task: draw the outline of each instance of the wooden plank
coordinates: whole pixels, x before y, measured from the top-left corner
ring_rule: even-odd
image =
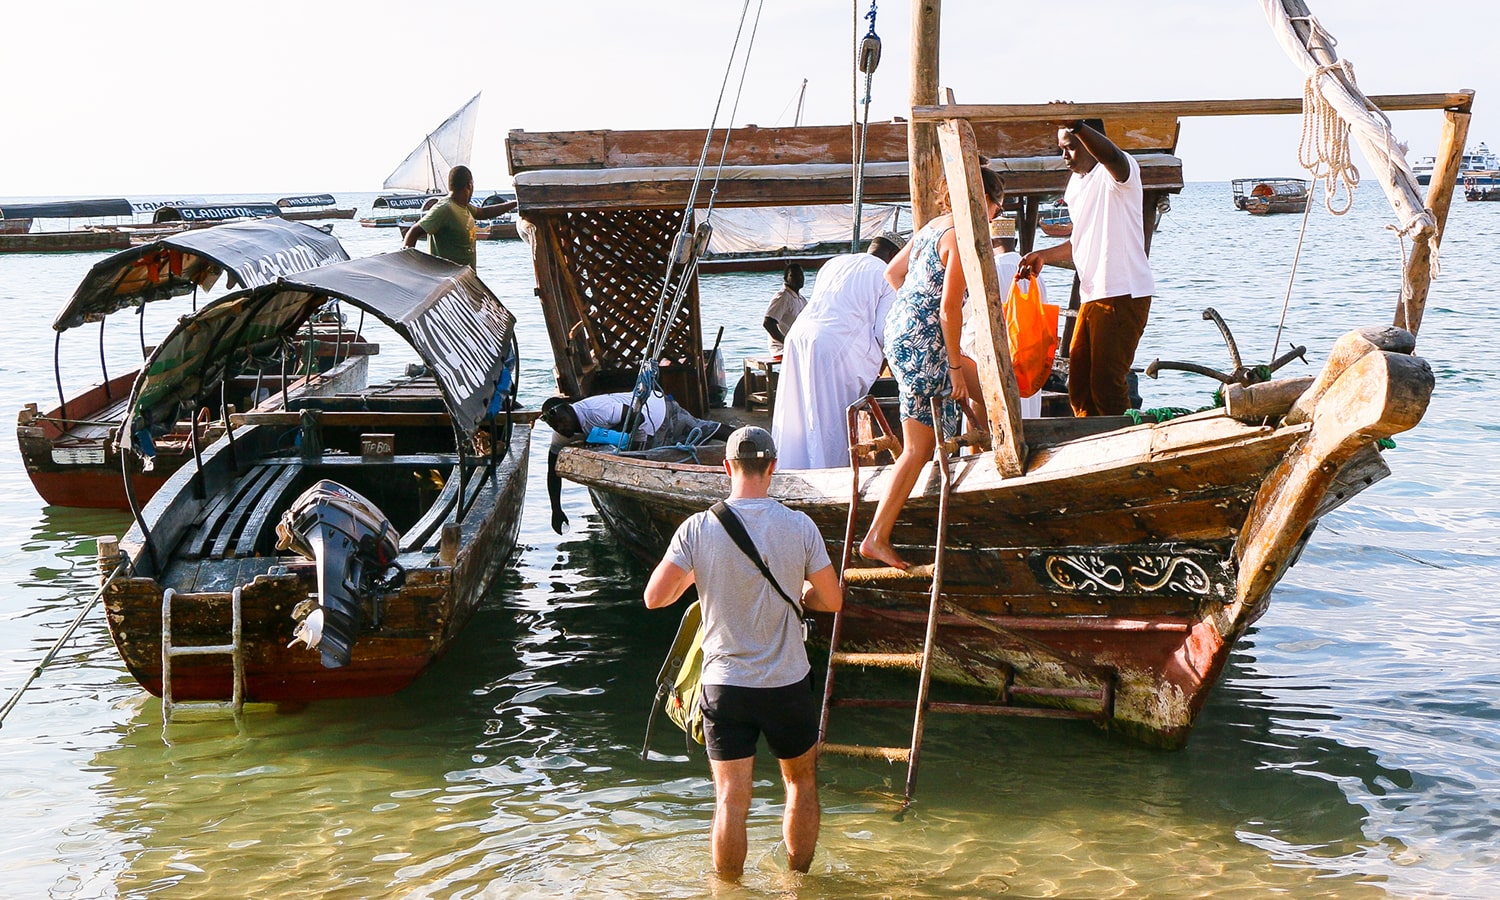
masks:
[[[1023,474],[1028,452],[1021,425],[1020,401],[1003,320],[999,283],[992,255],[988,212],[973,135],[966,121],[958,120],[942,122],[938,127],[939,142],[952,205],[957,244],[970,299],[975,302],[974,317],[979,374],[997,468],[1005,478]]]
[[[1139,115],[1168,115],[1176,117],[1200,117],[1302,114],[1302,98],[1296,98],[1029,104],[971,104],[912,106],[911,117],[912,122],[937,122],[951,118],[966,118],[973,122],[991,122],[1037,120],[1057,122],[1081,118],[1103,118],[1107,124],[1114,118]],[[1467,113],[1471,109],[1474,93],[1471,89],[1445,93],[1374,95],[1369,98],[1377,108],[1387,111],[1428,110],[1450,110]]]
[[[1426,205],[1433,212],[1436,222],[1436,242],[1440,247],[1459,171],[1472,115],[1466,112],[1447,111],[1445,117],[1435,164],[1429,183]],[[1426,242],[1416,242],[1406,265],[1404,282],[1406,286],[1397,308],[1393,323],[1415,335],[1419,331],[1431,282],[1431,247]]]
[[[204,523],[192,551],[193,555],[208,555],[218,560],[223,557],[234,534],[236,525],[269,484],[274,480],[277,469],[266,466],[257,466],[240,479],[233,492],[228,492],[233,498],[232,502],[218,508],[218,513]],[[208,542],[211,537],[213,542],[211,547]]]
[[[697,168],[706,132],[700,128],[682,130],[510,132],[506,145],[513,175],[532,171],[669,167]],[[729,134],[728,166],[790,165],[816,163],[853,163],[856,147],[849,125],[774,128],[740,127]],[[1056,154],[1056,129],[1050,116],[1033,114],[1028,118],[972,122],[980,152],[991,157],[1019,157]],[[1169,110],[1150,110],[1113,116],[1107,123],[1110,137],[1127,152],[1170,151],[1175,145],[1177,119]],[[903,162],[911,158],[910,134],[922,131],[903,121],[869,123],[865,149],[867,162]],[[715,138],[710,154],[711,165],[717,166],[723,144],[722,133]],[[935,71],[923,103],[932,104],[939,98]],[[938,169],[935,132],[933,140],[933,175]]]
[[[268,488],[259,499],[245,522],[235,546],[235,557],[255,556],[257,540],[267,521],[285,494],[303,470],[301,465],[283,466]]]

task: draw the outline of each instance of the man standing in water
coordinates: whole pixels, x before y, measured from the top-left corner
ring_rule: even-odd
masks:
[[[1076,416],[1120,415],[1130,407],[1128,373],[1148,318],[1154,281],[1146,254],[1143,221],[1143,187],[1138,163],[1105,136],[1101,120],[1077,120],[1058,129],[1058,143],[1071,175],[1064,197],[1074,224],[1071,238],[1063,243],[1025,255],[1017,269],[1022,277],[1039,274],[1044,265],[1074,265],[1078,276],[1082,303],[1069,352],[1069,400]]]
[[[786,791],[783,833],[791,869],[806,873],[813,858],[820,818],[816,779],[820,709],[798,615],[739,546],[711,510],[690,516],[677,530],[664,557],[650,577],[644,597],[648,609],[672,605],[690,585],[697,584],[703,619],[702,711],[716,799],[712,831],[713,867],[722,878],[740,878],[747,853],[747,823],[757,742],[762,734],[778,759]],[[820,534],[810,517],[767,497],[777,453],[769,432],[760,427],[745,427],[729,435],[724,466],[730,478],[729,513],[738,518],[769,571],[781,585],[797,585],[803,607],[832,613],[842,607],[842,591]]]
[[[516,209],[518,204],[513,200],[482,207],[473,207],[470,202],[474,191],[472,174],[467,166],[459,165],[451,168],[448,179],[450,191],[448,196],[436,204],[408,231],[403,243],[405,248],[414,248],[417,241],[425,237],[429,240],[429,250],[431,254],[458,264],[476,268],[476,219],[489,219]]]

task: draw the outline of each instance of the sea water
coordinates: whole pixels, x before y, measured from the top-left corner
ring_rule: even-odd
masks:
[[[546,427],[535,437],[528,500],[517,558],[450,653],[412,687],[390,698],[249,707],[240,728],[229,718],[190,719],[162,733],[160,705],[125,673],[97,606],[0,728],[0,897],[699,897],[711,892],[740,897],[1489,897],[1500,893],[1500,577],[1500,479],[1493,408],[1500,204],[1455,203],[1418,349],[1438,375],[1427,417],[1386,456],[1394,474],[1326,518],[1259,622],[1238,645],[1186,749],[1156,752],[1082,723],[933,716],[928,720],[916,806],[897,815],[904,768],[831,757],[820,765],[823,829],[811,874],[788,876],[780,840],[780,786],[772,763],[757,767],[747,875],[739,888],[718,887],[708,873],[712,790],[705,758],[659,721],[649,760],[638,759],[656,672],[680,611],[645,611],[639,599],[647,571],[617,547],[579,488],[564,491],[571,531],[552,534],[544,487]],[[1158,287],[1138,366],[1160,357],[1229,369],[1229,356],[1204,307],[1225,315],[1248,365],[1302,343],[1312,365],[1293,364],[1284,374],[1314,373],[1335,337],[1356,326],[1389,323],[1400,282],[1401,250],[1379,191],[1365,186],[1348,217],[1311,216],[1287,301],[1302,217],[1253,218],[1232,208],[1227,184],[1191,184],[1173,203],[1152,248]],[[94,537],[126,530],[126,515],[43,506],[8,439],[0,446],[0,694],[8,699],[87,602],[97,585]],[[99,254],[0,257],[0,308],[8,320],[0,366],[0,409],[54,405],[52,317]],[[552,391],[551,357],[525,245],[499,241],[479,245],[479,273],[519,318],[524,401],[533,408]],[[704,277],[701,296],[708,341],[722,323],[729,370],[765,349],[760,314],[780,282],[771,274]],[[62,336],[63,385],[72,393],[97,379],[98,331],[86,327]],[[1141,383],[1147,406],[1205,406],[1213,384],[1200,376],[1168,373]],[[137,320],[126,312],[105,331],[112,375],[139,361]],[[334,229],[354,257],[395,249],[397,232],[339,220]],[[897,713],[846,720],[852,738],[898,741],[910,719]],[[369,325],[382,347],[375,375],[397,373],[407,358],[395,336]],[[158,339],[190,302],[147,309],[146,342]],[[1066,273],[1047,271],[1054,296],[1066,296]]]

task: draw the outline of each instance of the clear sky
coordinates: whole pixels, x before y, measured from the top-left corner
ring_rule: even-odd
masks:
[[[385,0],[40,0],[6,7],[6,87],[0,91],[0,196],[373,191],[422,136],[476,92],[484,91],[472,164],[481,190],[508,185],[503,142],[508,129],[703,128],[710,119],[742,6],[740,0],[428,0],[396,3]],[[941,82],[966,103],[1297,97],[1303,80],[1270,36],[1258,0],[1071,0],[1065,3],[945,0]],[[1500,103],[1494,46],[1500,7],[1447,0],[1308,0],[1369,94],[1477,90],[1470,142],[1500,142],[1500,130],[1487,130],[1489,103]],[[803,122],[829,124],[850,121],[852,20],[869,9],[869,0],[766,0],[736,124],[790,125],[801,80],[809,79]],[[1296,174],[1297,118],[1186,121],[1179,147],[1189,181]],[[876,24],[885,48],[875,80],[872,121],[906,113],[910,1],[881,0]],[[1413,159],[1436,151],[1438,113],[1396,115],[1396,134],[1409,143]]]

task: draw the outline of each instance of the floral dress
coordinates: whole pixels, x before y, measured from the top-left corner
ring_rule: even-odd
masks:
[[[900,411],[902,419],[913,419],[932,427],[931,399],[949,391],[950,375],[940,316],[945,270],[939,254],[939,241],[952,227],[951,223],[940,229],[933,223],[922,228],[913,239],[906,279],[896,296],[887,319],[884,334],[886,356],[900,389]]]

